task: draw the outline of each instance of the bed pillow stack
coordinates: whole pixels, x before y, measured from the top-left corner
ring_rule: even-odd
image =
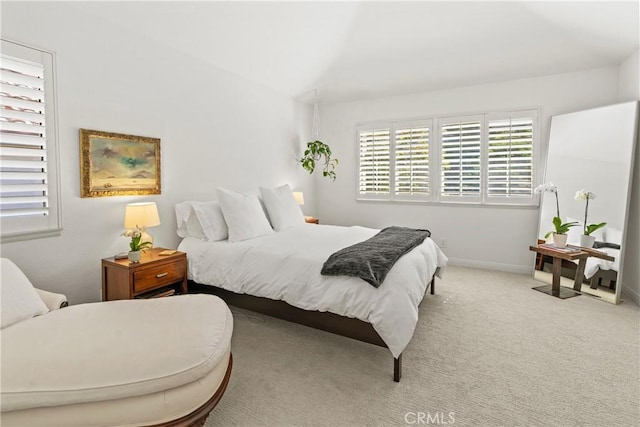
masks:
[[[220,206],[225,220],[228,227],[229,242],[237,242],[263,236],[274,232],[266,217],[261,204],[256,195],[250,194],[241,194],[220,188],[217,189]]]
[[[187,201],[176,204],[175,208],[177,223],[177,233],[181,238],[192,237],[207,241],[218,241],[227,239],[231,242],[237,242],[247,240],[290,228],[305,223],[303,212],[295,200],[291,187],[287,185],[274,188],[259,187],[262,198],[262,203],[256,194],[241,194],[222,188],[217,188],[218,201],[199,202],[195,201]]]
[[[303,214],[293,195],[292,190],[289,185],[285,185],[275,188],[268,188],[260,187],[260,192],[272,226],[275,231],[280,231],[301,224],[305,222]]]
[[[177,224],[177,234],[181,237],[194,237],[202,240],[215,241],[223,240],[228,238],[228,228],[221,210],[219,203],[214,201],[206,202],[186,201],[175,205]]]
[[[193,204],[193,210],[201,225],[204,233],[208,240],[213,241],[223,240],[228,238],[228,227],[224,217],[219,203],[214,201]]]

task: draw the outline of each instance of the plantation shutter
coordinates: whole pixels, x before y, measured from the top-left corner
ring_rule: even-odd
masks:
[[[488,151],[487,174],[487,197],[532,198],[533,179],[534,119],[530,117],[510,117],[499,119],[488,119]]]
[[[42,64],[30,63],[3,55],[0,73],[1,100],[0,115],[1,125],[0,154],[2,162],[0,168],[0,176],[2,187],[0,202],[0,217],[15,216],[48,215],[46,141],[44,85],[44,68]]]
[[[481,192],[481,152],[482,120],[469,119],[465,120],[446,122],[441,124],[441,195],[443,199],[463,198],[466,200],[470,198],[480,198]]]
[[[360,161],[359,172],[359,195],[380,195],[384,194],[389,195],[391,186],[390,177],[390,135],[391,133],[389,128],[377,128],[373,129],[359,129],[359,157]]]
[[[29,238],[42,237],[59,234],[60,228],[58,208],[57,175],[57,160],[53,149],[56,139],[48,134],[55,135],[55,119],[48,123],[49,119],[55,116],[52,102],[53,84],[44,78],[51,75],[53,67],[53,54],[2,40],[2,53],[0,60],[0,215],[3,241],[21,240],[21,236],[29,234]]]
[[[430,126],[427,124],[418,124],[406,126],[397,125],[394,133],[395,141],[395,196],[429,195],[430,191],[429,180],[429,160],[430,138]]]

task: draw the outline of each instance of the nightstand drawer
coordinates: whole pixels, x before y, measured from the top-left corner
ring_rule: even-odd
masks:
[[[134,293],[138,293],[147,290],[152,289],[180,281],[182,281],[185,275],[186,265],[184,262],[175,262],[134,272]]]

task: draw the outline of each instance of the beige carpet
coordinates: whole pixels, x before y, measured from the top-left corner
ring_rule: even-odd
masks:
[[[420,309],[420,320],[412,341],[404,353],[404,375],[400,383],[392,382],[392,359],[388,350],[265,316],[235,309],[235,329],[232,343],[234,370],[226,393],[207,421],[205,426],[345,426],[442,425],[473,426],[640,426],[639,309],[630,302],[616,306],[584,296],[561,300],[531,289],[540,284],[527,276],[483,270],[449,266],[443,279],[436,282],[436,296],[427,295]]]

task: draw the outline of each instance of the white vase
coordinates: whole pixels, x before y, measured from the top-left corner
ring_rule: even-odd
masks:
[[[554,246],[558,247],[559,248],[565,248],[567,244],[567,234],[559,234],[554,232],[553,234],[553,238]]]
[[[580,238],[580,246],[583,247],[588,248],[592,248],[595,242],[595,238],[594,236],[586,235],[581,235]]]
[[[131,263],[136,263],[140,262],[141,256],[141,251],[132,251],[128,252],[128,258]]]

